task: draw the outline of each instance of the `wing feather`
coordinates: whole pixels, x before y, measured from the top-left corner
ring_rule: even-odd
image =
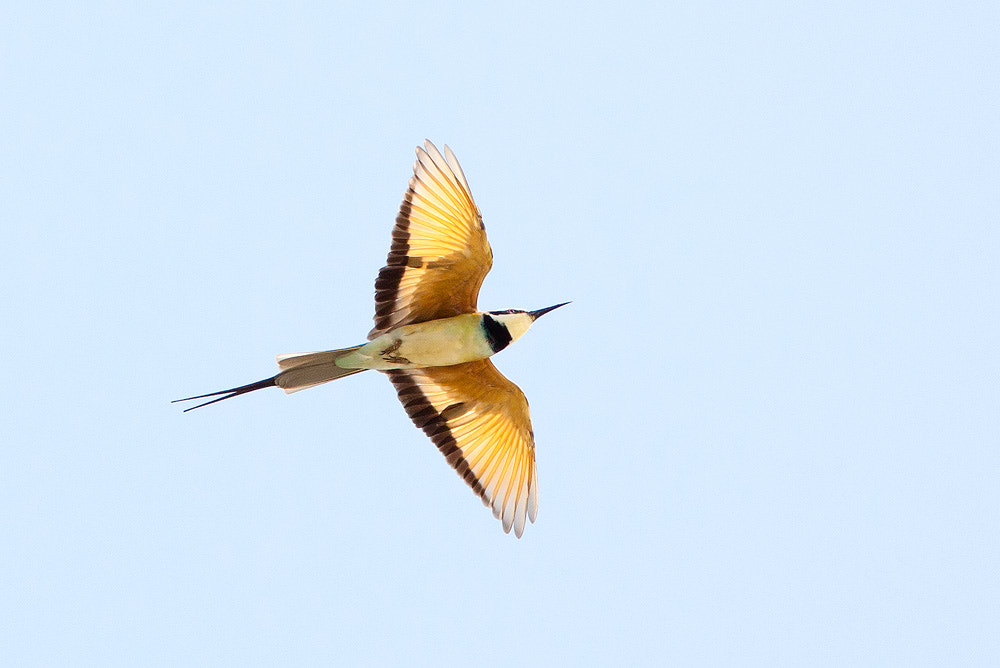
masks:
[[[446,145],[444,156],[427,140],[422,148],[417,148],[417,160],[392,233],[392,244],[385,265],[380,271],[375,283],[376,295],[375,326],[367,337],[371,340],[395,327],[477,311],[479,289],[492,264],[492,254],[479,210],[474,201],[465,176],[454,155]]]
[[[399,398],[411,420],[429,436],[449,462],[502,523],[505,533],[513,529],[516,536],[521,537],[527,520],[534,523],[537,512],[537,483],[534,454],[534,441],[527,401],[519,388],[500,373],[488,359],[453,366],[391,370],[386,372],[396,389]]]

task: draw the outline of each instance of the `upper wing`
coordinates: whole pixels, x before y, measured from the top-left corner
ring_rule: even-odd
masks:
[[[451,366],[387,371],[409,416],[432,440],[450,463],[501,521],[506,533],[513,527],[516,536],[521,537],[527,519],[534,523],[537,512],[537,484],[534,457],[534,442],[527,401],[519,388],[505,377],[487,359]]]
[[[397,326],[457,315],[476,311],[479,289],[492,264],[492,254],[481,217],[458,161],[446,145],[444,157],[429,140],[416,149],[417,160],[392,233],[392,244],[385,267],[380,270],[376,283],[375,327],[368,335],[369,341]]]

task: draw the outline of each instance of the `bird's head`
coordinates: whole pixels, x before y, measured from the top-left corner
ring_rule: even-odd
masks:
[[[534,311],[527,311],[515,309],[511,309],[500,311],[490,311],[489,313],[495,321],[503,324],[510,336],[512,341],[516,340],[526,333],[535,320],[545,314],[571,302],[567,302]]]

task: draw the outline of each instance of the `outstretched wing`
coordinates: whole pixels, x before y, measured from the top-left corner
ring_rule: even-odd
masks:
[[[457,159],[446,145],[444,157],[430,141],[426,141],[423,148],[416,148],[417,160],[392,233],[392,244],[385,266],[380,270],[376,283],[376,299],[375,326],[368,335],[369,341],[397,326],[453,316],[476,311],[479,289],[492,264],[492,255],[481,216]]]
[[[519,388],[504,376],[487,359],[451,366],[387,371],[409,416],[432,440],[449,462],[502,523],[505,533],[513,527],[516,537],[522,536],[526,519],[534,523],[537,512],[537,485],[534,456],[534,442],[527,401]]]

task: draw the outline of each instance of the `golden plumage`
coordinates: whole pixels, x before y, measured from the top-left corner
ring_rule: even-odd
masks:
[[[474,201],[458,161],[446,145],[444,157],[428,140],[422,148],[417,148],[417,160],[392,233],[392,244],[385,266],[380,270],[376,283],[376,303],[375,326],[368,335],[369,341],[397,326],[476,312],[479,289],[492,264],[492,254],[480,212]]]
[[[527,518],[534,522],[538,508],[533,435],[527,402],[521,389],[502,375],[488,358],[458,365],[387,371],[409,416],[435,443],[453,467],[492,510],[508,533],[512,527],[520,538]],[[482,217],[458,162],[447,145],[443,156],[429,140],[417,152],[417,160],[393,230],[391,250],[376,282],[376,324],[368,339],[401,325],[478,312],[478,292],[493,260]]]

